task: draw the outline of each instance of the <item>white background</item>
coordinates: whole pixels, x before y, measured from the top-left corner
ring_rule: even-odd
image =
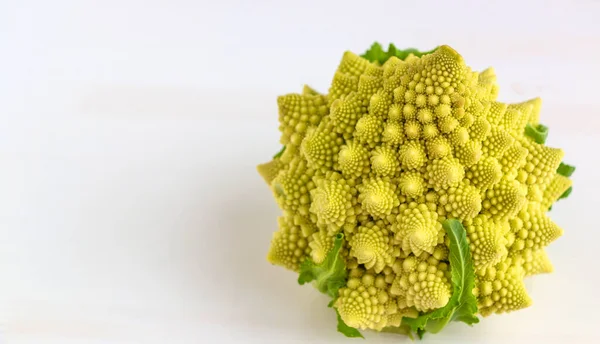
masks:
[[[600,126],[600,21],[600,2],[592,1],[427,2],[423,1],[226,1],[0,1],[0,275],[3,343],[218,343],[223,342],[282,343],[348,343],[335,329],[335,317],[326,306],[327,300],[309,287],[297,286],[294,274],[268,264],[265,258],[279,210],[254,168],[278,150],[276,95],[300,91],[305,82],[324,92],[345,49],[360,53],[375,41],[425,49],[446,43],[457,49],[474,68],[495,67],[501,87],[501,100],[522,100],[538,95],[544,98],[542,119],[550,128],[549,144],[565,148],[567,160],[578,167],[573,196],[553,209],[551,217],[565,229],[565,235],[548,249],[557,272],[527,280],[535,306],[515,314],[489,317],[472,329],[457,323],[442,334],[426,338],[428,343],[599,343],[599,302],[598,153]],[[409,341],[392,335],[365,333],[371,343],[405,343]]]

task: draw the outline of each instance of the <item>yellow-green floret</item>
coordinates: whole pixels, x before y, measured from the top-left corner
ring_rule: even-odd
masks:
[[[350,52],[344,54],[326,95],[307,87],[300,93],[278,97],[280,140],[286,149],[273,159],[258,166],[258,171],[270,188],[283,213],[279,219],[279,230],[274,233],[267,258],[272,263],[298,272],[307,259],[313,264],[325,263],[336,242],[344,238],[338,254],[346,269],[342,283],[335,288],[333,306],[345,324],[358,329],[380,330],[401,324],[403,317],[415,318],[441,308],[449,303],[455,292],[450,255],[451,241],[442,224],[445,220],[456,219],[462,223],[472,262],[471,293],[476,297],[479,315],[508,312],[529,306],[532,302],[523,283],[523,277],[553,271],[544,248],[563,234],[563,230],[548,217],[548,210],[572,189],[571,174],[557,173],[565,154],[560,149],[548,147],[526,131],[545,129],[539,124],[541,100],[537,98],[514,104],[499,102],[495,71],[490,68],[482,72],[472,71],[457,52],[448,46],[442,46],[430,53],[398,55],[371,61]]]

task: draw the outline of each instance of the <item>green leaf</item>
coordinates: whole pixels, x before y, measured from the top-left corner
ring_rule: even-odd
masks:
[[[388,47],[388,51],[387,53],[390,57],[393,56],[398,56],[398,55],[400,52],[395,46],[394,44],[390,43]]]
[[[441,330],[451,321],[460,321],[470,325],[480,322],[476,316],[477,310],[477,301],[472,292],[475,285],[475,275],[469,247],[466,237],[466,232],[460,221],[453,219],[448,219],[442,223],[450,240],[450,248],[449,258],[451,270],[451,279],[453,287],[453,294],[446,306],[429,313],[421,315],[416,318],[410,318],[404,317],[401,323],[410,326],[421,338],[425,331],[433,333],[437,333]]]
[[[573,187],[572,186],[568,188],[558,199],[558,200],[563,199],[568,197],[572,192]]]
[[[284,145],[279,152],[274,155],[273,158],[274,159],[281,157],[286,149],[286,146]]]
[[[548,134],[548,127],[544,126],[545,125],[539,124],[535,125],[527,124],[525,128],[525,135],[533,139],[536,143],[540,144],[544,144],[547,138]]]
[[[346,285],[347,273],[345,263],[340,253],[343,243],[344,237],[343,233],[338,233],[335,238],[333,247],[329,252],[323,262],[319,264],[315,264],[309,257],[300,265],[300,273],[298,279],[298,284],[303,285],[306,283],[313,282],[316,288],[320,291],[332,297],[332,299],[327,306],[332,308],[338,296],[340,288]],[[364,338],[356,328],[351,327],[344,323],[336,308],[338,321],[337,330],[348,337],[359,337]]]
[[[392,326],[386,327],[381,330],[381,332],[391,333],[400,334],[408,336],[411,340],[414,340],[414,337],[410,327],[406,325],[401,325],[398,327]]]
[[[420,57],[427,54],[433,53],[438,47],[430,51],[422,52],[418,50],[413,48],[409,48],[404,50],[400,50],[396,48],[394,44],[389,44],[387,53],[383,48],[378,42],[375,42],[365,53],[360,56],[372,62],[376,62],[381,65],[385,63],[390,57],[395,56],[404,61],[410,54]]]
[[[342,319],[339,313],[336,308],[337,319],[338,321],[337,328],[338,332],[339,332],[345,335],[346,337],[357,338],[359,337],[364,339],[364,336],[355,328],[348,326]]]
[[[574,172],[576,169],[576,167],[574,166],[569,165],[562,162],[561,162],[558,168],[557,169],[557,173],[561,175],[566,177],[570,177]]]
[[[321,264],[315,264],[309,257],[301,264],[298,282],[301,285],[314,281],[315,287],[320,291],[327,294],[333,298],[337,298],[339,288],[343,287],[346,283],[347,274],[344,260],[340,255],[340,251],[343,243],[344,235],[340,232],[335,238],[333,247]]]
[[[381,45],[377,42],[374,42],[371,47],[363,54],[360,56],[372,62],[377,62],[381,64],[382,64],[390,57],[383,49]]]
[[[569,165],[562,162],[561,162],[558,168],[557,169],[557,173],[565,177],[571,177],[574,172],[575,172],[576,168],[575,166]],[[566,198],[571,194],[573,189],[572,186],[565,190],[565,191],[557,200],[565,199]],[[552,206],[551,206],[549,210],[552,210]]]

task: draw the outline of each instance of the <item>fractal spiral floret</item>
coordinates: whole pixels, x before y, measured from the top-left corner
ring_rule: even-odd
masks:
[[[267,255],[268,261],[299,273],[299,284],[310,283],[333,298],[330,305],[338,315],[338,330],[349,336],[362,336],[358,330],[390,331],[411,334],[436,333],[451,321],[461,321],[471,325],[478,322],[480,316],[519,310],[533,304],[522,281],[526,276],[551,272],[552,267],[544,248],[563,234],[563,230],[549,218],[548,212],[556,201],[570,195],[574,167],[563,163],[564,151],[544,145],[549,129],[540,123],[541,100],[537,98],[513,104],[497,101],[499,90],[493,68],[478,72],[469,69],[460,54],[446,45],[425,53],[414,50],[399,51],[392,44],[387,52],[376,43],[362,57],[346,51],[334,76],[327,94],[321,94],[306,85],[301,94],[289,94],[278,98],[282,150],[270,161],[258,166],[258,171],[269,186],[282,212]]]

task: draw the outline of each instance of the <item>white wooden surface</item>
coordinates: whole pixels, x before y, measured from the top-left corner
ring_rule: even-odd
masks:
[[[299,91],[304,82],[325,91],[344,49],[362,52],[374,40],[427,49],[444,42],[456,48],[474,68],[494,66],[499,76],[502,100],[512,101],[540,95],[544,98],[543,121],[551,128],[549,144],[565,148],[568,160],[577,166],[574,192],[568,202],[556,206],[552,216],[565,230],[565,236],[548,248],[557,272],[527,281],[535,306],[515,314],[488,318],[472,329],[456,324],[440,335],[427,338],[430,343],[597,343],[599,318],[598,209],[599,83],[600,3],[596,1],[523,1],[438,3],[385,1],[375,4],[347,1],[81,1],[3,1],[0,5],[0,271],[2,343],[206,343],[229,342],[266,343],[347,343],[335,330],[335,319],[322,296],[310,288],[297,286],[293,274],[267,264],[265,256],[279,210],[253,167],[278,150],[276,95]],[[366,333],[370,342],[406,343],[395,336]]]

